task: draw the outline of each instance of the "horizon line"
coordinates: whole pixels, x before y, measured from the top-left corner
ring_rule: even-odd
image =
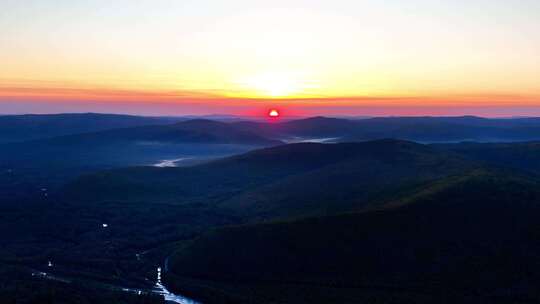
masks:
[[[348,115],[342,114],[344,115],[300,115],[284,117],[281,119],[285,120],[318,118],[357,119],[388,118],[463,118],[467,117],[485,119],[521,119],[540,118],[540,116],[528,116],[524,115],[510,116],[487,116],[462,114],[450,115]],[[25,112],[25,113],[0,113],[0,116],[24,116],[71,115],[110,115],[125,116],[144,117],[183,118],[193,117],[195,119],[199,117],[212,117],[249,118],[254,119],[259,118],[261,119],[266,117],[251,116],[250,115],[218,113],[202,114],[189,114],[171,115],[133,114],[122,112],[104,112],[83,111],[79,112],[62,112],[40,113]]]

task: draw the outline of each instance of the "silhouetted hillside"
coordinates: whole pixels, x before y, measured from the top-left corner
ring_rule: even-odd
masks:
[[[314,218],[291,222],[283,222],[226,228],[211,232],[179,251],[171,263],[170,282],[181,292],[194,294],[213,303],[327,303],[331,302],[350,303],[435,303],[506,303],[539,301],[540,297],[535,287],[540,281],[538,259],[540,255],[539,235],[540,189],[538,182],[506,172],[477,170],[468,174],[447,178],[401,198],[396,198],[394,208],[348,215]]]
[[[330,214],[376,207],[382,202],[418,186],[443,177],[462,173],[473,169],[475,165],[463,160],[459,156],[445,154],[426,146],[409,142],[393,140],[382,140],[359,143],[349,143],[325,145],[321,144],[301,144],[285,146],[258,152],[258,157],[262,152],[277,154],[273,157],[292,155],[293,151],[308,158],[313,154],[322,160],[333,160],[332,162],[315,169],[285,177],[262,186],[241,193],[221,202],[219,206],[228,209],[232,212],[251,218],[270,218]],[[288,162],[294,162],[295,157],[290,157]],[[309,149],[310,153],[302,152]],[[344,153],[349,157],[343,157]]]
[[[55,274],[88,282],[123,286],[127,283],[143,287],[153,284],[157,265],[165,266],[167,283],[182,294],[206,299],[205,303],[493,303],[537,302],[540,298],[536,290],[539,280],[539,189],[534,143],[426,145],[401,140],[387,139],[366,142],[329,144],[303,143],[274,146],[193,166],[178,168],[135,167],[102,171],[82,176],[65,186],[59,196],[43,188],[3,185],[31,195],[27,202],[9,194],[0,198],[0,237],[3,241],[0,263],[46,270]],[[183,128],[195,128],[211,132],[222,125],[196,120],[186,123]],[[60,149],[55,163],[64,163],[70,157]],[[10,181],[18,172],[5,171],[5,180]],[[54,260],[54,268],[48,269],[47,260]],[[43,170],[43,178],[51,177],[51,172]],[[9,278],[0,281],[6,286]],[[175,248],[178,254],[170,257]],[[58,147],[69,147],[69,142]]]
[[[540,142],[508,143],[475,143],[469,142],[467,143],[434,145],[436,148],[455,152],[480,162],[535,172],[540,174]]]

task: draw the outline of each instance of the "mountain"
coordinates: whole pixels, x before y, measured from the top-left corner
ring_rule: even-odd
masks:
[[[263,152],[281,155],[306,155],[305,150],[315,153],[320,158],[333,160],[332,162],[311,170],[281,178],[256,188],[245,191],[220,202],[219,206],[240,215],[258,219],[273,218],[286,218],[296,216],[335,214],[368,208],[375,208],[382,202],[418,186],[444,177],[472,170],[476,165],[466,161],[455,155],[449,155],[423,145],[399,140],[379,140],[359,143],[326,144],[296,144],[267,150]]]
[[[540,140],[540,118],[489,119],[471,116],[453,117],[383,117],[359,119],[316,117],[275,122],[239,121],[240,117],[214,115],[198,117],[147,117],[120,115],[87,113],[87,114],[18,115],[0,116],[0,143],[4,142],[24,141],[84,133],[141,126],[164,125],[191,120],[195,121],[199,120],[209,124],[210,119],[229,123],[224,128],[247,132],[271,140],[299,141],[313,139],[328,139],[341,142],[390,138],[426,142],[491,141],[513,141]],[[216,140],[212,137],[206,138],[190,137],[186,134],[188,140]],[[185,125],[176,128],[186,128],[192,131],[198,131]],[[149,135],[159,130],[147,130]],[[121,132],[107,136],[122,136]],[[145,132],[144,128],[138,132]]]
[[[82,176],[63,188],[62,195],[55,198],[61,207],[47,209],[42,216],[44,228],[51,221],[57,225],[43,229],[51,239],[68,239],[72,245],[66,250],[54,253],[55,260],[63,259],[64,269],[76,263],[75,256],[85,261],[84,265],[76,267],[85,273],[97,269],[107,276],[113,270],[125,272],[127,268],[131,276],[141,276],[140,272],[127,266],[108,268],[106,263],[123,263],[107,246],[99,246],[104,242],[108,243],[112,240],[125,251],[127,261],[135,254],[162,242],[169,242],[170,250],[182,247],[210,229],[224,226],[303,218],[307,216],[323,216],[384,207],[402,195],[416,192],[419,188],[467,170],[474,170],[475,165],[454,156],[425,145],[395,140],[382,140],[373,142],[332,144],[300,143],[261,149],[195,166],[174,168],[139,167],[109,170]],[[267,189],[278,189],[281,193],[275,193],[266,201],[255,201],[251,198],[259,193],[265,194]],[[99,231],[102,222],[110,224],[110,235]],[[104,261],[91,259],[96,256],[104,257]],[[76,211],[78,216],[65,216]],[[69,227],[82,226],[75,231]],[[350,190],[350,197],[343,194]]]
[[[468,140],[473,141],[518,141],[538,139],[538,132],[540,129],[540,120],[534,119],[491,119],[468,116],[462,117],[401,117],[375,118],[359,121],[359,127],[367,131],[347,136],[342,140],[353,140],[369,138],[381,136],[409,140],[424,142],[455,142]]]
[[[356,121],[344,119],[321,117],[320,116],[282,123],[278,128],[282,132],[300,136],[317,137],[322,136],[320,137],[342,136],[344,133],[353,132],[357,129]]]
[[[289,221],[221,228],[207,233],[179,250],[169,264],[168,282],[175,290],[196,296],[210,303],[433,303],[532,303],[540,300],[536,287],[540,281],[539,246],[540,189],[538,181],[512,173],[496,170],[478,169],[465,174],[445,178],[416,191],[396,198],[383,209],[372,211]]]
[[[167,124],[177,122],[181,118],[165,117],[146,117],[125,115],[107,114],[86,113],[82,114],[52,114],[36,115],[32,114],[22,115],[10,115],[0,116],[0,143],[13,142],[18,142],[65,135],[98,131],[116,128],[125,128],[137,126]]]
[[[237,144],[272,145],[280,144],[280,142],[262,137],[249,131],[243,130],[228,123],[199,119],[195,119],[173,124],[142,126],[127,128],[119,128],[97,132],[69,135],[31,142],[32,146],[49,145],[62,145],[66,146],[87,145],[91,148],[96,145],[108,145],[118,143],[182,143]]]
[[[233,123],[237,126],[253,130],[259,134],[263,134],[267,137],[283,139],[306,138],[331,137],[339,137],[357,131],[357,121],[345,119],[324,117],[318,116],[320,117],[314,117],[294,120],[277,123],[270,123],[247,121]]]
[[[144,199],[191,202],[195,201],[210,204],[241,217],[262,218],[339,212],[367,207],[371,201],[420,184],[473,168],[474,164],[424,145],[394,140],[382,140],[362,143],[325,144],[307,143],[285,145],[263,149],[205,164],[183,168],[131,168],[108,171],[82,177],[70,184],[65,190],[73,200],[97,200]],[[346,204],[340,204],[344,197]]]
[[[461,117],[382,117],[354,120],[339,118],[316,117],[291,121],[280,123],[268,124],[253,122],[239,122],[238,125],[254,130],[269,137],[292,141],[327,138],[341,142],[370,140],[390,138],[423,142],[444,142],[477,141],[489,142],[506,141],[510,142],[515,141],[540,140],[540,118],[491,119],[469,116]]]
[[[202,162],[211,159],[245,152],[260,147],[277,145],[282,142],[262,137],[247,130],[243,130],[226,123],[199,119],[164,125],[149,125],[61,136],[24,142],[0,144],[0,172],[12,172],[5,175],[0,173],[0,190],[4,190],[5,184],[8,192],[0,191],[0,195],[11,195],[10,188],[22,188],[24,184],[33,184],[35,189],[56,187],[81,174],[113,168],[157,164],[165,160],[172,164],[177,159],[185,164]]]
[[[65,193],[71,194],[73,198],[82,200],[95,199],[106,200],[126,198],[126,193],[132,193],[138,197],[150,197],[156,200],[156,194],[160,194],[164,198],[180,200],[199,198],[203,201],[207,200],[209,196],[223,195],[230,196],[240,191],[276,181],[288,176],[310,171],[354,156],[354,151],[349,151],[344,147],[308,143],[304,144],[285,145],[258,150],[196,166],[176,168],[159,168],[145,167],[129,168],[106,171],[81,177],[66,187]]]
[[[466,142],[454,144],[441,144],[433,145],[433,147],[447,151],[458,153],[476,161],[488,164],[494,164],[502,166],[524,170],[536,173],[540,173],[540,142],[505,143],[483,143]]]
[[[162,265],[167,286],[182,294],[211,303],[495,303],[538,302],[538,230],[539,176],[518,161],[525,150],[532,165],[535,150],[533,143],[507,143],[503,158],[481,161],[466,149],[453,149],[467,144],[429,145],[400,140],[386,139],[366,142],[332,144],[302,143],[273,146],[196,165],[176,168],[134,167],[106,170],[81,176],[56,191],[35,187],[26,201],[12,195],[0,196],[0,237],[4,242],[0,254],[0,263],[51,272],[57,276],[71,278],[84,285],[105,284],[145,288],[152,285],[157,265]],[[52,170],[69,158],[68,149],[60,148],[56,159],[48,159],[40,173],[46,179],[51,179]],[[216,130],[214,125],[196,120],[185,124],[185,128]],[[483,149],[497,151],[499,146],[486,144]],[[115,149],[109,152],[122,158],[129,157]],[[27,192],[25,187],[15,188],[2,181],[2,186]],[[48,268],[47,260],[53,260],[54,268]],[[8,182],[15,173],[5,174]],[[82,145],[81,152],[93,145]],[[58,146],[69,147],[69,141]]]

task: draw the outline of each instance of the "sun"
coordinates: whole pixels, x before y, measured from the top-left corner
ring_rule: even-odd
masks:
[[[276,109],[272,109],[268,112],[268,116],[272,118],[276,118],[280,116],[280,114],[278,110]]]

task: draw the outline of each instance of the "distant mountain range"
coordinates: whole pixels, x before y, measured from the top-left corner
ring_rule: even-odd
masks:
[[[80,174],[111,168],[156,164],[165,161],[174,164],[174,160],[181,160],[186,164],[199,162],[218,157],[222,157],[245,152],[253,149],[297,142],[354,142],[392,138],[427,143],[446,143],[466,141],[471,142],[506,142],[540,140],[540,118],[490,119],[469,116],[459,117],[397,117],[352,119],[317,117],[277,122],[238,121],[238,117],[213,115],[211,117],[222,121],[187,117],[145,117],[88,113],[82,114],[0,116],[0,170],[14,170],[19,174],[10,178],[12,182],[23,181],[54,187]],[[493,152],[502,150],[489,148],[486,153],[497,159]],[[536,166],[524,159],[520,162],[525,166]],[[482,158],[484,153],[479,150],[475,152],[471,151]]]
[[[17,142],[73,134],[98,131],[116,128],[122,128],[146,125],[168,124],[183,120],[179,118],[169,117],[147,117],[124,115],[108,114],[84,113],[82,114],[49,114],[39,115],[35,114],[21,115],[10,115],[0,116],[0,143],[11,142]]]
[[[116,128],[108,130],[95,132],[61,136],[32,142],[33,145],[53,145],[76,146],[88,145],[90,147],[121,143],[187,143],[194,144],[198,143],[219,144],[243,144],[266,145],[277,145],[283,143],[277,140],[268,139],[251,132],[248,130],[243,130],[231,124],[222,122],[200,119],[193,119],[172,124],[160,125],[149,125],[124,128]]]
[[[496,119],[489,119],[470,116],[462,117],[402,117],[370,118],[355,120],[320,117],[316,117],[273,124],[250,122],[242,122],[236,123],[244,127],[254,130],[268,137],[284,139],[304,138],[308,139],[329,137],[340,142],[392,138],[422,142],[450,142],[469,141],[492,142],[540,140],[540,119],[536,118]]]
[[[469,141],[491,142],[540,140],[540,118],[489,119],[471,116],[453,117],[386,117],[354,119],[319,117],[289,120],[281,122],[264,122],[257,119],[247,120],[243,117],[224,115],[219,115],[172,117],[147,117],[120,115],[86,113],[88,114],[24,115],[14,115],[0,116],[0,142],[24,141],[116,129],[156,125],[172,125],[179,122],[191,120],[196,121],[192,125],[203,128],[206,123],[210,129],[216,121],[227,123],[227,130],[243,131],[263,137],[267,140],[284,140],[288,141],[323,138],[331,138],[339,142],[390,138],[426,142],[446,142]],[[197,140],[196,138],[179,134],[178,138],[169,137],[168,140]],[[213,141],[221,141],[220,136],[226,136],[226,129],[220,134],[213,134]],[[149,130],[145,136],[151,136],[158,130]],[[147,131],[142,129],[133,129],[134,133]],[[97,135],[113,136],[109,133],[101,133]],[[233,136],[223,140],[235,140]],[[118,131],[117,136],[121,136],[122,131]],[[189,128],[187,123],[183,128]]]
[[[255,148],[282,144],[281,141],[269,139],[227,123],[208,120],[197,119],[173,123],[136,126],[75,134],[0,144],[0,169],[13,170],[20,172],[30,171],[47,172],[49,182],[54,180],[54,184],[76,176],[81,173],[115,167],[155,164],[162,160],[187,159],[195,162],[202,159],[220,157],[248,151]],[[131,118],[121,117],[121,121],[127,120],[131,123],[151,122],[144,119],[131,122]],[[29,174],[25,174],[19,177],[23,179]],[[92,123],[99,123],[102,118]],[[90,119],[86,115],[83,120]],[[35,173],[29,172],[35,177]],[[69,116],[68,120],[74,117]]]

